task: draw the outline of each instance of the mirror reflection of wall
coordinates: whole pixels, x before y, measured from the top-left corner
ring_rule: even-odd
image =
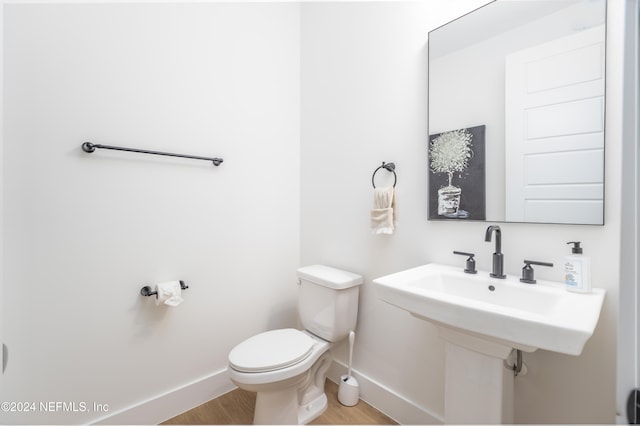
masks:
[[[604,132],[604,31],[606,0],[528,1],[497,0],[431,32],[429,36],[429,133],[432,139],[446,132],[484,126],[484,172],[486,221],[603,224]],[[433,187],[438,175],[430,170],[429,219],[485,219],[454,214],[440,215],[437,210],[437,189]],[[459,207],[465,214],[465,179],[473,180],[472,173],[462,170],[455,174],[463,193]]]

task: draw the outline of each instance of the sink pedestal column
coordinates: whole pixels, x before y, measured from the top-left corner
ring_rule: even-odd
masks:
[[[446,341],[445,400],[445,412],[444,419],[446,424],[513,424],[513,397],[514,375],[512,370],[505,368],[504,362],[510,355],[512,348],[468,335],[448,328],[438,327],[441,335]]]

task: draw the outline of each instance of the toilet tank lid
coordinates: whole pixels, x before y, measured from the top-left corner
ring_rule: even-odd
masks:
[[[302,267],[297,270],[297,274],[299,279],[308,281],[334,289],[345,289],[359,285],[363,283],[363,277],[357,274],[323,265],[311,265]]]

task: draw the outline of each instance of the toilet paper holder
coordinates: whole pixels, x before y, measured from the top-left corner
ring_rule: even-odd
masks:
[[[152,288],[152,287],[148,285],[143,287],[142,287],[140,291],[140,294],[144,296],[150,296],[157,295],[157,291]],[[184,281],[180,280],[179,282],[182,290],[185,290],[189,288],[184,282]]]

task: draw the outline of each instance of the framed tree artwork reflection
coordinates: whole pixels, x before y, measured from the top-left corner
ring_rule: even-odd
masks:
[[[430,135],[428,151],[429,171],[429,219],[455,219],[486,220],[485,159],[485,125],[473,127],[458,129]]]

